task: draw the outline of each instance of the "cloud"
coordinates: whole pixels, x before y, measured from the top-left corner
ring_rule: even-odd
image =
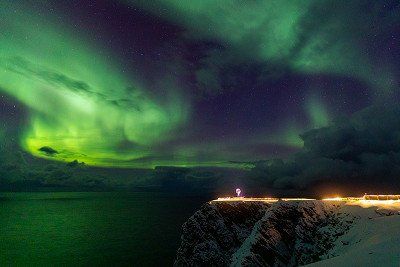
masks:
[[[52,148],[47,146],[44,146],[40,148],[37,150],[44,153],[48,156],[53,156],[59,153],[58,152],[58,151]]]
[[[326,127],[311,130],[300,136],[304,142],[303,149],[286,160],[277,159],[257,162],[252,170],[252,176],[257,178],[276,188],[296,188],[305,189],[326,183],[342,186],[353,185],[356,190],[366,189],[370,190],[384,188],[400,189],[400,107],[375,105],[354,114],[349,118],[337,121]]]

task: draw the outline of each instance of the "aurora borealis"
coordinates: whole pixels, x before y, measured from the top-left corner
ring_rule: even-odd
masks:
[[[63,159],[72,159],[77,158],[91,164],[106,164],[114,160],[125,160],[130,158],[143,157],[147,152],[145,146],[166,140],[171,131],[185,121],[187,114],[187,108],[178,95],[174,91],[173,82],[164,81],[164,100],[152,99],[138,81],[118,69],[110,56],[103,55],[100,50],[90,46],[84,37],[80,38],[81,33],[65,30],[61,30],[62,26],[51,22],[51,16],[47,17],[48,21],[35,16],[35,10],[32,16],[26,16],[30,9],[20,4],[2,3],[2,16],[5,20],[1,45],[1,90],[11,95],[30,109],[29,124],[23,132],[20,140],[22,147],[34,154],[40,155],[41,147],[52,147],[59,153],[53,157]],[[137,147],[124,151],[125,143]],[[118,151],[119,146],[122,151]]]
[[[19,146],[33,155],[51,160],[70,161],[77,159],[90,165],[126,167],[153,167],[159,165],[188,166],[225,166],[231,161],[252,161],[290,154],[304,146],[299,134],[314,128],[320,128],[373,104],[399,101],[400,19],[400,8],[397,1],[277,1],[210,0],[116,1],[29,1],[17,0],[0,2],[0,93],[26,112],[26,121],[21,122],[18,112],[5,119],[0,134],[11,128],[17,132],[15,137]]]

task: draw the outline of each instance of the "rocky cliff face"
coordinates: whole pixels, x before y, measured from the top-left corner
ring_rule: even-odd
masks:
[[[302,265],[320,260],[320,256],[331,249],[336,238],[348,230],[354,218],[343,220],[337,210],[340,206],[319,201],[281,201],[271,204],[256,202],[221,202],[207,203],[184,224],[180,247],[177,253],[176,266],[293,266]]]
[[[181,245],[178,250],[175,266],[208,266],[212,265],[217,266],[228,266],[232,255],[238,250],[245,240],[251,233],[255,225],[265,214],[271,205],[266,203],[254,202],[250,203],[234,202],[231,203],[218,202],[204,204],[182,227]]]

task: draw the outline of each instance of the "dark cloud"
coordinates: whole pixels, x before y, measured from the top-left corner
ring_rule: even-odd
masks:
[[[348,119],[342,119],[331,124],[330,126],[305,132],[301,137],[304,141],[303,149],[286,160],[279,159],[256,162],[252,172],[253,177],[256,177],[276,188],[307,188],[329,184],[344,188],[350,185],[349,190],[357,191],[368,190],[395,190],[400,188],[400,108],[396,106],[384,106],[380,105],[369,107],[355,114]]]
[[[53,156],[59,153],[58,152],[58,151],[48,146],[44,146],[38,149],[39,151],[44,153],[49,156]]]
[[[342,118],[332,122],[329,126],[309,131],[301,135],[305,146],[298,152],[286,159],[275,159],[250,162],[237,162],[243,167],[252,169],[249,174],[242,170],[201,168],[157,167],[153,170],[135,170],[99,169],[87,167],[76,161],[69,163],[42,163],[31,164],[28,155],[17,153],[13,162],[1,163],[1,172],[5,178],[0,180],[4,184],[24,183],[28,182],[38,186],[65,186],[115,189],[120,188],[132,188],[138,186],[155,186],[160,189],[189,190],[199,191],[204,189],[217,190],[224,192],[228,192],[236,186],[243,187],[249,192],[285,190],[285,192],[302,190],[309,193],[322,188],[322,192],[345,192],[349,194],[360,194],[364,192],[394,192],[400,188],[400,109],[397,105],[374,105],[354,114],[348,118]],[[43,146],[40,150],[46,153],[57,153],[53,148]],[[153,158],[143,158],[144,162]]]
[[[220,188],[233,188],[235,179],[239,176],[243,177],[243,173],[238,174],[240,171],[234,169],[212,168],[187,168],[179,167],[159,166],[154,169],[110,168],[103,168],[87,166],[82,162],[75,160],[68,162],[52,162],[42,159],[34,157],[24,152],[15,149],[6,151],[7,157],[0,156],[0,190],[26,191],[37,190],[70,190],[90,191],[107,190],[164,190],[197,193],[204,190],[211,191]],[[52,151],[49,147],[42,149],[48,151]]]

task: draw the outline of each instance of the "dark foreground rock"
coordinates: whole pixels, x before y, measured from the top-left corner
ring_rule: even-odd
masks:
[[[338,206],[320,201],[280,201],[272,204],[259,202],[217,202],[207,203],[184,224],[182,229],[181,244],[178,250],[175,266],[296,266],[314,262],[320,260],[320,256],[333,247],[334,241],[346,231],[353,220],[342,220],[337,212]]]

